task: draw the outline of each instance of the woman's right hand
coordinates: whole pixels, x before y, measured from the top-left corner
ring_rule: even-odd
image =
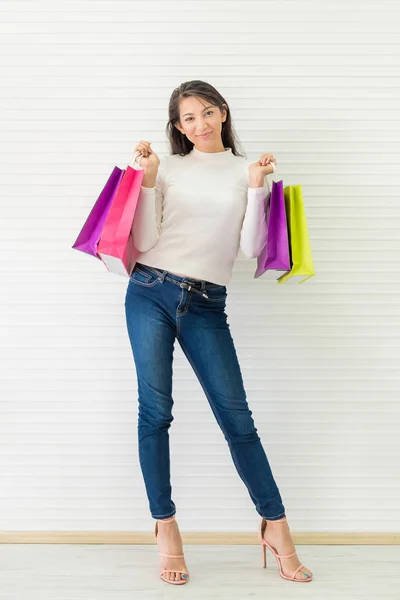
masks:
[[[140,154],[136,156],[135,161],[145,172],[157,171],[160,163],[160,160],[156,153],[153,151],[148,141],[141,140],[136,146],[133,153],[140,152]]]

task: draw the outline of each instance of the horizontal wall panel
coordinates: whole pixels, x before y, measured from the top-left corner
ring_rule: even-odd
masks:
[[[400,80],[399,10],[398,2],[290,0],[252,0],[154,1],[145,5],[137,0],[6,1],[0,3],[0,369],[0,529],[4,531],[148,531],[152,527],[138,453],[138,400],[137,377],[126,325],[124,302],[129,279],[107,272],[102,262],[71,248],[114,165],[125,168],[139,139],[149,140],[160,158],[170,153],[165,131],[170,94],[182,82],[200,78],[214,85],[229,103],[239,151],[252,163],[263,153],[272,152],[277,160],[277,174],[285,185],[301,185],[316,276],[301,285],[279,285],[262,277],[254,279],[257,259],[247,259],[239,249],[225,304],[250,409],[295,531],[395,531],[399,529],[400,268],[399,158],[400,154]],[[173,366],[173,421],[170,431],[172,489],[182,531],[191,531],[195,514],[197,531],[254,530],[259,517],[233,463],[228,446],[201,385],[177,340]],[[384,517],[374,520],[378,502]]]

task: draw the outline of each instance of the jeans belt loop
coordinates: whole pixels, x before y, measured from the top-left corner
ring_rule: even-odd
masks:
[[[166,275],[167,271],[161,271],[153,267],[149,269],[152,270],[158,276],[158,280],[162,283],[163,283]]]

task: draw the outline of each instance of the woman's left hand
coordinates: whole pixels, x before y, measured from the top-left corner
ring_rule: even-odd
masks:
[[[272,154],[262,154],[259,160],[249,165],[249,177],[254,180],[262,178],[266,175],[274,172],[273,167],[269,164],[272,162],[276,165],[276,160]]]

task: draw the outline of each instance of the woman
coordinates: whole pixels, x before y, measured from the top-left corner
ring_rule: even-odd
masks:
[[[156,519],[155,530],[161,562],[161,578],[169,583],[182,584],[188,582],[189,576],[184,559],[181,537],[175,517],[176,507],[171,497],[169,443],[169,428],[172,422],[172,368],[174,344],[177,339],[196,374],[227,442],[237,471],[246,486],[261,520],[259,534],[264,554],[266,545],[275,553],[282,577],[297,581],[311,581],[312,573],[300,564],[294,549],[280,494],[248,406],[240,369],[225,310],[227,294],[226,288],[240,246],[245,255],[253,258],[259,255],[265,242],[265,205],[270,186],[266,185],[266,176],[274,171],[276,160],[272,154],[263,154],[257,162],[249,164],[236,149],[228,104],[216,89],[204,81],[195,80],[181,84],[170,97],[167,131],[172,153],[160,160],[151,147],[150,142],[141,140],[136,147],[139,168],[145,169],[132,231],[134,243],[139,252],[136,264],[131,274],[125,300],[126,321],[137,373],[139,401],[138,435],[140,463],[152,517]]]

